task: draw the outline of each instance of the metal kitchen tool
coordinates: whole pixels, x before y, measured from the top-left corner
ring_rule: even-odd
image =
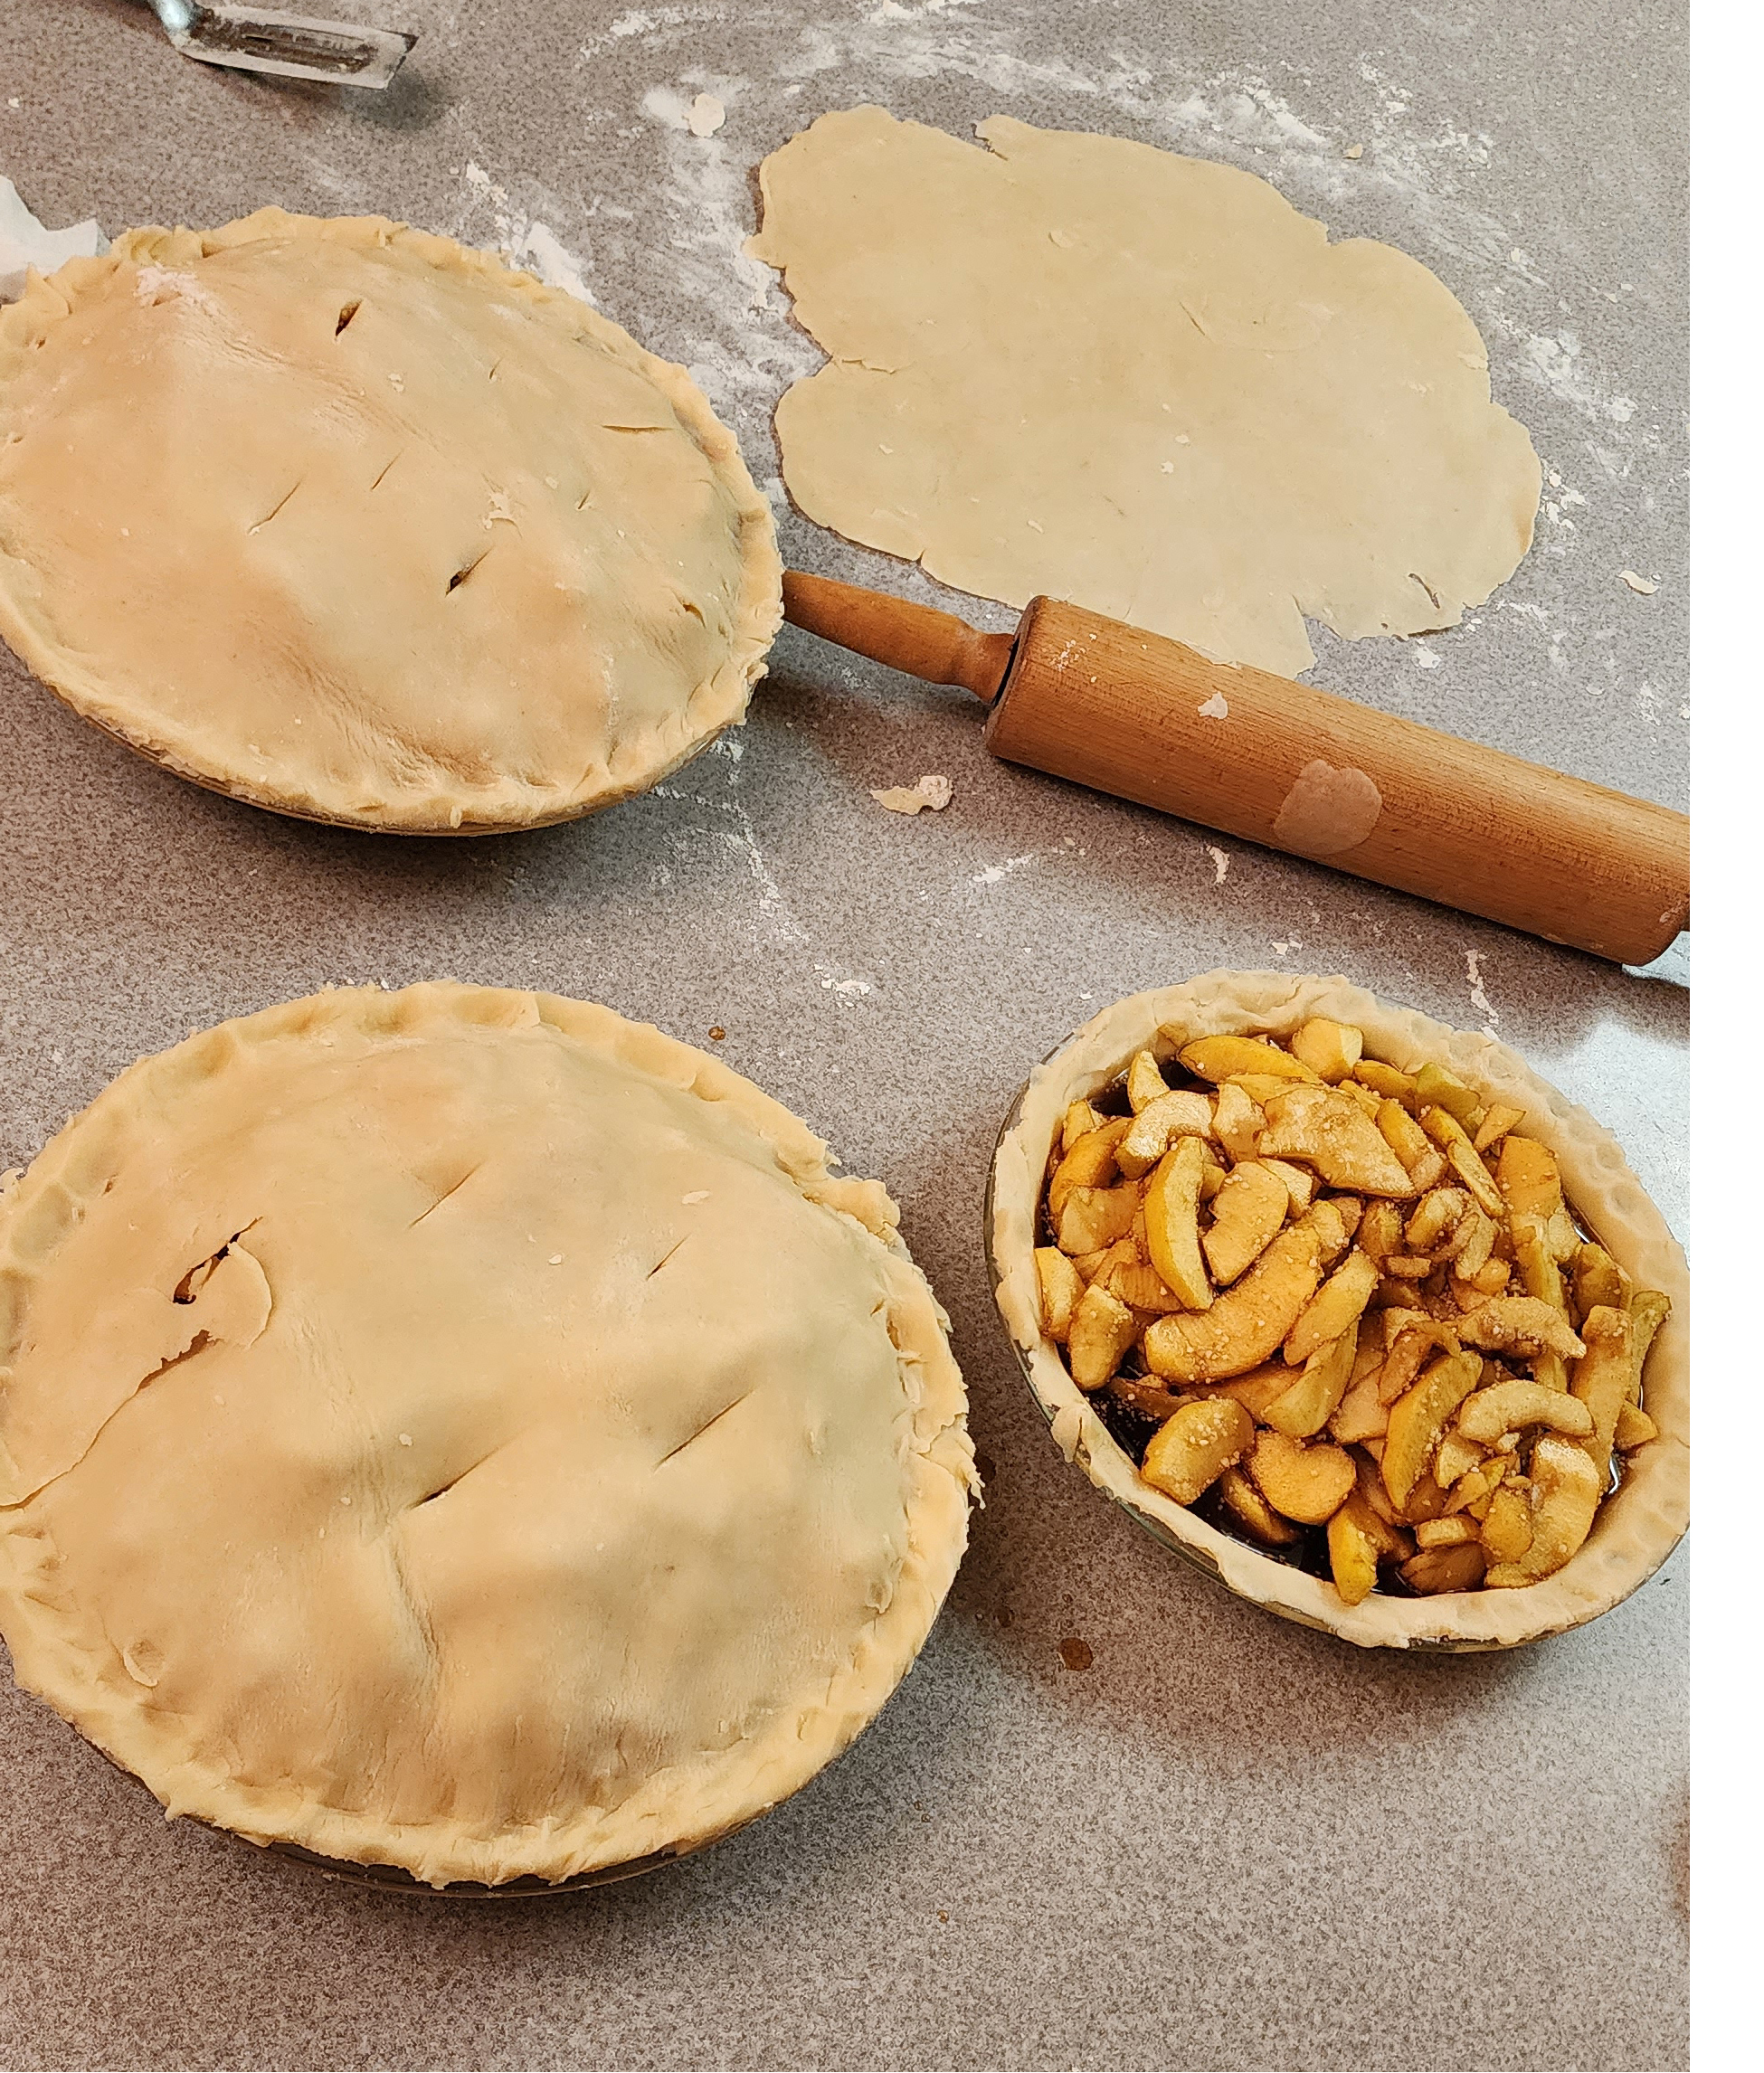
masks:
[[[989,706],[985,742],[994,755],[1628,965],[1652,962],[1689,923],[1689,823],[1684,816],[1257,669],[1219,664],[1177,642],[1046,596],[1031,600],[1014,634],[983,634],[948,613],[830,580],[787,572],[783,581],[786,619],[806,630],[924,680],[966,688]]]
[[[369,28],[242,5],[204,4],[204,0],[149,0],[175,47],[185,56],[211,63],[269,74],[377,89],[386,88],[416,40],[415,33]]]

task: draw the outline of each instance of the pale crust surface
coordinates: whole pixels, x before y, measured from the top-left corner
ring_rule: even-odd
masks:
[[[444,239],[376,218],[310,219],[268,209],[216,231],[130,231],[103,258],[71,260],[0,314],[0,635],[75,709],[179,773],[253,802],[309,818],[396,830],[442,833],[533,825],[590,811],[651,784],[742,715],[781,618],[781,573],[770,513],[726,431],[688,378],[577,299]]]
[[[1040,130],[1000,115],[977,126],[986,150],[868,106],[824,116],[763,162],[764,223],[749,251],[783,271],[797,316],[833,363],[787,392],[776,414],[786,483],[807,516],[867,544],[915,560],[953,586],[1018,605],[1046,592],[1176,638],[1216,658],[1294,674],[1314,661],[1304,617],[1350,637],[1450,627],[1509,576],[1531,544],[1541,469],[1524,429],[1491,401],[1484,345],[1463,307],[1426,267],[1387,244],[1329,236],[1253,175],[1114,137]]]
[[[400,1865],[427,1882],[566,1877],[715,1839],[798,1788],[868,1723],[913,1661],[960,1561],[973,1474],[963,1392],[938,1305],[895,1232],[895,1209],[877,1183],[829,1178],[825,1146],[796,1119],[715,1060],[601,1008],[538,994],[438,985],[326,993],[220,1027],[131,1068],[57,1137],[0,1203],[0,1617],[17,1675],[179,1813],[355,1862]]]
[[[1514,1645],[1575,1627],[1619,1602],[1650,1576],[1684,1533],[1689,1520],[1690,1368],[1687,1273],[1682,1251],[1608,1131],[1538,1076],[1507,1046],[1385,1002],[1344,979],[1217,970],[1116,1002],[1084,1027],[1031,1074],[994,1158],[989,1238],[998,1304],[1061,1451],[1162,1540],[1266,1609],[1362,1645],[1475,1652]],[[1047,1159],[1067,1104],[1108,1084],[1163,1024],[1180,1025],[1190,1039],[1210,1034],[1288,1033],[1319,1015],[1361,1027],[1369,1054],[1405,1070],[1434,1059],[1488,1097],[1524,1108],[1523,1131],[1554,1150],[1573,1209],[1638,1285],[1664,1291],[1674,1306],[1649,1354],[1644,1399],[1660,1436],[1626,1459],[1620,1488],[1601,1505],[1586,1544],[1557,1574],[1530,1586],[1409,1598],[1375,1593],[1351,1608],[1330,1583],[1278,1562],[1214,1528],[1144,1481],[1071,1377],[1057,1346],[1044,1337],[1032,1249]]]

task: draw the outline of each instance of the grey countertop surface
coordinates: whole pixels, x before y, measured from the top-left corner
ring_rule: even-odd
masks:
[[[280,819],[180,784],[84,725],[0,652],[0,1162],[19,1161],[133,1057],[206,1024],[337,981],[452,977],[579,992],[723,1052],[898,1196],[909,1240],[952,1315],[990,1485],[966,1563],[920,1664],[859,1744],[792,1802],[722,1847],[635,1882],[586,1896],[480,1904],[374,1895],[175,1822],[33,1699],[0,1697],[0,2062],[13,2066],[1669,2068],[1685,2063],[1685,1555],[1591,1628],[1509,1655],[1444,1660],[1362,1653],[1269,1617],[1164,1554],[1059,1460],[1010,1354],[987,1284],[979,1209],[994,1131],[1031,1063],[1111,998],[1219,965],[1341,972],[1448,1022],[1491,1028],[1613,1128],[1670,1221],[1685,1212],[1685,957],[1627,972],[991,762],[962,696],[917,689],[787,629],[740,742],[590,822],[469,845],[365,838]],[[1484,331],[1497,396],[1530,427],[1548,473],[1537,545],[1511,582],[1459,629],[1422,642],[1319,640],[1318,683],[1674,806],[1686,791],[1684,31],[1679,10],[1598,0],[1296,0],[1278,9],[1238,0],[675,0],[646,5],[356,0],[357,15],[421,30],[415,58],[386,97],[261,83],[185,62],[126,0],[40,0],[0,18],[0,166],[46,222],[222,222],[260,205],[396,215],[474,242],[569,255],[602,310],[695,373],[775,495],[787,560],[930,597],[920,573],[820,534],[778,491],[771,406],[819,357],[739,241],[753,226],[756,162],[819,112],[869,99],[963,135],[991,112],[1125,136],[1250,167],[1341,234],[1388,238],[1438,271]],[[932,771],[954,781],[953,806],[911,820],[882,813],[868,792]],[[678,110],[699,90],[728,107],[714,138],[688,136]]]

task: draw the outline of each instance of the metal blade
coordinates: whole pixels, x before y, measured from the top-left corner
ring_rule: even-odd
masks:
[[[185,55],[206,62],[273,75],[381,89],[388,85],[416,40],[415,34],[313,19],[278,11],[230,4],[205,5],[197,0],[154,1],[172,43]]]

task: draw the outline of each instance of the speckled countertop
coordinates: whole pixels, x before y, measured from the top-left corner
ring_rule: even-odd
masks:
[[[20,1161],[128,1061],[199,1026],[340,980],[455,977],[583,993],[724,1052],[900,1197],[907,1236],[953,1315],[991,1488],[966,1565],[920,1665],[859,1745],[790,1804],[704,1857],[599,1895],[476,1905],[360,1892],[155,1812],[149,1801],[33,1700],[0,1694],[0,2064],[22,2067],[1675,2068],[1685,2064],[1685,1555],[1593,1628],[1505,1657],[1370,1657],[1269,1618],[1164,1555],[1057,1458],[1010,1355],[987,1289],[979,1207],[994,1131],[1027,1067],[1108,999],[1218,964],[1342,972],[1437,1018],[1493,1029],[1612,1127],[1671,1221],[1683,1227],[1685,959],[1634,975],[990,762],[961,695],[923,692],[786,629],[736,756],[710,753],[657,791],[583,825],[468,845],[370,839],[280,820],[184,786],[94,734],[0,654],[0,1162]],[[1498,397],[1530,426],[1549,475],[1537,547],[1494,601],[1446,637],[1319,647],[1317,682],[1675,806],[1685,795],[1683,24],[1675,5],[1300,0],[1276,10],[1215,0],[707,0],[661,5],[356,0],[356,14],[422,31],[414,60],[385,98],[261,84],[182,62],[127,0],[43,0],[0,19],[0,166],[46,222],[220,222],[270,202],[314,213],[377,211],[578,272],[604,311],[697,374],[763,479],[777,476],[770,406],[818,357],[738,241],[753,225],[753,166],[814,114],[868,99],[959,133],[994,110],[1219,156],[1263,174],[1338,234],[1389,238],[1439,271],[1484,328]],[[783,516],[795,564],[932,595],[924,578]],[[955,783],[946,813],[889,817],[868,792],[934,771]],[[701,90],[729,109],[714,138],[690,137],[679,111]]]

